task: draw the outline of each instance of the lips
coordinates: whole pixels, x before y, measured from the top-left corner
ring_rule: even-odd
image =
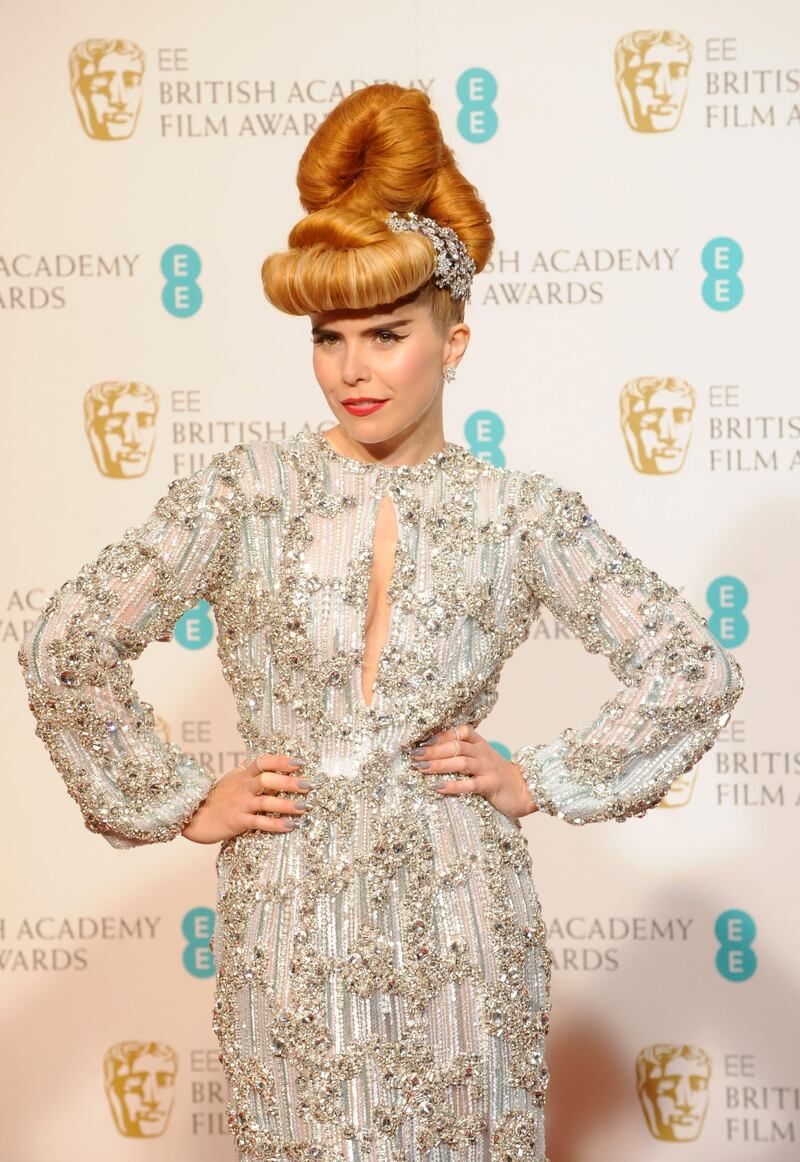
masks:
[[[366,417],[373,414],[383,406],[386,401],[385,399],[371,401],[366,399],[360,400],[342,401],[342,406],[352,415],[358,417]]]

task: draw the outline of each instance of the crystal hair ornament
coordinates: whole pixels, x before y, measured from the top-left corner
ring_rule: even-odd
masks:
[[[471,282],[476,272],[476,266],[465,245],[452,228],[441,225],[432,218],[418,215],[410,210],[405,217],[393,210],[384,221],[394,232],[414,231],[424,235],[432,242],[436,252],[436,265],[433,278],[438,287],[448,289],[454,299],[469,299]]]

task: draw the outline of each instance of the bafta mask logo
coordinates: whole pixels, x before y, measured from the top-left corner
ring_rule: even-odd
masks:
[[[682,469],[691,438],[693,413],[696,401],[696,390],[685,380],[672,377],[641,377],[625,384],[620,394],[620,421],[630,459],[635,469],[643,474],[664,475],[675,473]]]
[[[143,476],[148,469],[155,439],[155,425],[158,409],[158,398],[153,389],[143,382],[103,381],[91,386],[84,396],[84,419],[85,429],[96,465],[102,475],[113,478],[126,479]]]
[[[105,1089],[116,1127],[123,1136],[131,1138],[150,1138],[161,1136],[167,1127],[173,1104],[178,1061],[175,1051],[164,1043],[149,1041],[124,1041],[111,1046],[104,1057],[104,1077]]]
[[[692,46],[687,37],[680,32],[665,30],[637,30],[624,35],[615,45],[615,80],[628,126],[637,132],[656,133],[674,129],[679,122],[688,87],[688,73],[692,55]]]
[[[694,766],[689,772],[683,772],[674,780],[664,798],[659,802],[658,807],[667,809],[683,807],[689,804],[697,777],[698,767]]]
[[[636,1075],[637,1091],[647,1124],[654,1138],[666,1142],[684,1142],[696,1140],[701,1132],[707,1108],[709,1082],[711,1074],[711,1059],[705,1051],[694,1046],[671,1044],[656,1044],[643,1049],[636,1059]]]
[[[140,106],[145,58],[142,49],[132,41],[121,39],[89,38],[73,46],[69,56],[70,88],[77,107],[83,129],[89,137],[98,140],[121,140],[131,137],[135,130]]]
[[[169,744],[171,740],[171,734],[169,725],[166,719],[159,715],[154,713],[157,735],[167,744]]]

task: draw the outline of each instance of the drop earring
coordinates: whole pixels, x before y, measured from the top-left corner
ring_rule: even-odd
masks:
[[[452,382],[455,378],[456,372],[455,368],[449,365],[444,368],[444,377],[448,382]]]

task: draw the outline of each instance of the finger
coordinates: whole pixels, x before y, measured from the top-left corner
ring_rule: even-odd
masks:
[[[474,757],[476,753],[475,744],[462,738],[458,738],[458,747],[456,752],[455,740],[451,732],[444,738],[437,736],[437,741],[409,752],[412,761],[425,761],[449,759],[455,760],[465,755]],[[415,753],[418,749],[419,753]]]
[[[299,764],[295,761],[296,756],[292,756],[282,753],[263,753],[255,756],[246,766],[247,773],[256,774],[269,770],[288,771]]]
[[[463,739],[467,738],[467,734],[471,729],[470,725],[465,724],[461,726],[445,726],[444,730],[437,731],[433,734],[428,734],[421,742],[427,744],[426,749],[430,749],[431,746],[449,742],[451,746],[456,739]]]
[[[452,773],[477,774],[476,759],[469,755],[462,754],[458,756],[429,760],[423,760],[428,764],[423,766],[421,762],[414,763],[415,768],[419,769],[421,773],[426,775],[435,774]]]
[[[476,775],[468,778],[450,781],[446,782],[435,788],[439,793],[453,795],[480,794],[481,792]]]
[[[259,830],[276,833],[289,832],[295,830],[296,824],[293,820],[274,817],[268,815],[252,814],[245,816],[247,822],[243,830]]]
[[[278,772],[264,771],[253,778],[252,790],[256,795],[263,788],[275,791],[297,792],[306,795],[311,788],[307,786],[301,786],[302,776],[286,775]]]
[[[272,812],[278,812],[284,814],[304,814],[308,807],[304,804],[297,804],[290,799],[266,795],[255,795],[250,802],[250,810],[255,813]]]
[[[255,756],[245,768],[246,773],[257,778],[263,773],[269,771],[277,773],[296,770],[298,763],[293,761],[293,757],[282,753],[274,754],[266,753]]]

